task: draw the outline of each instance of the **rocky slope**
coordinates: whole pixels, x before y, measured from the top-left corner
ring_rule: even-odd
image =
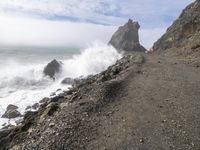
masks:
[[[168,28],[166,33],[154,44],[153,49],[155,51],[161,50],[159,51],[170,49],[175,49],[174,51],[176,50],[180,53],[182,53],[186,55],[193,53],[197,52],[195,51],[200,51],[200,5],[200,1],[198,0],[196,0],[196,1],[185,8],[178,19],[173,23],[171,27]]]
[[[140,26],[138,22],[134,22],[131,20],[130,20],[123,26],[119,27],[119,28],[114,34],[111,39],[109,43],[110,44],[118,50],[121,51],[130,52],[137,51],[141,52],[145,52],[147,50],[142,46],[140,45],[139,38],[138,29],[139,31]]]
[[[139,73],[139,69],[141,65],[144,61],[144,57],[142,55],[132,54],[125,57],[118,61],[115,65],[110,67],[105,71],[95,76],[93,76],[87,79],[81,84],[78,85],[69,91],[65,92],[65,93],[51,99],[50,99],[42,105],[38,111],[34,112],[27,112],[24,117],[24,121],[17,126],[12,128],[2,130],[0,133],[0,149],[4,150],[5,149],[21,150],[24,149],[53,149],[51,150],[58,149],[56,150],[65,149],[85,149],[88,144],[95,137],[97,132],[97,128],[100,127],[99,120],[98,120],[102,110],[110,103],[114,102],[117,96],[123,94],[124,81],[123,81],[126,76],[129,75],[129,69],[132,72]]]

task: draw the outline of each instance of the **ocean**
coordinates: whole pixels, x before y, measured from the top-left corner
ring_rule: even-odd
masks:
[[[25,47],[0,47],[0,116],[2,116],[6,110],[7,106],[11,104],[18,106],[18,111],[23,115],[27,106],[31,106],[35,103],[39,102],[42,98],[46,97],[50,97],[52,93],[58,91],[56,90],[61,89],[57,94],[68,89],[72,85],[67,85],[61,84],[62,80],[67,77],[74,78],[85,77],[99,73],[104,70],[109,66],[113,64],[122,57],[114,48],[105,44],[99,43],[94,43],[94,44],[85,48],[47,48]],[[43,70],[46,65],[54,59],[63,62],[62,71],[56,75],[56,79],[53,80],[43,74]],[[10,119],[0,118],[0,128],[6,125],[11,124],[15,124],[16,119],[17,120],[21,118]]]

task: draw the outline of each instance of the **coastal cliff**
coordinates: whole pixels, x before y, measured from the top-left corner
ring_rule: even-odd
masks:
[[[174,23],[169,27],[164,35],[154,44],[153,49],[155,51],[161,51],[169,49],[177,49],[177,51],[184,53],[187,55],[193,53],[195,53],[200,47],[200,1],[198,0],[197,0],[185,8],[182,12],[178,19],[174,21]]]
[[[177,51],[182,51],[186,47],[195,54],[199,54],[199,46],[191,48],[191,43],[198,44],[199,34],[199,27],[198,18],[191,17],[187,28],[183,32],[184,22],[184,16],[191,13],[196,15],[199,11],[199,0],[187,7],[178,20],[168,30],[154,45],[154,51],[148,54],[135,52],[128,54],[104,71],[96,75],[88,77],[68,91],[54,97],[43,100],[43,104],[39,107],[38,111],[26,113],[22,122],[19,122],[17,126],[6,128],[0,131],[0,149],[5,150],[9,149],[14,150],[38,150],[42,149],[47,150],[136,150],[140,149],[147,150],[153,150],[157,149],[164,150],[199,150],[200,144],[200,108],[199,93],[200,85],[200,71],[198,65],[190,65],[186,56],[191,56],[191,53],[185,53],[183,59],[177,56]],[[199,60],[198,55],[195,55],[195,60]],[[186,38],[185,33],[191,38]],[[194,56],[189,58],[193,60]],[[178,39],[173,36],[177,35]],[[169,37],[172,37],[169,42]]]

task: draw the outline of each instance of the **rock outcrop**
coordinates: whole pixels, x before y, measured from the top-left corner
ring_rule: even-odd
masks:
[[[134,22],[130,19],[124,26],[119,27],[119,28],[114,34],[111,39],[109,43],[110,44],[119,51],[124,51],[128,52],[137,51],[144,52],[147,50],[142,46],[140,45],[139,38],[138,29],[139,31],[140,26],[138,22]]]
[[[61,83],[63,84],[72,85],[72,87],[77,87],[88,83],[92,81],[93,79],[92,80],[93,76],[86,76],[88,77],[73,78],[75,79],[71,78],[65,78]]]
[[[61,70],[61,68],[62,64],[61,66],[62,63],[54,59],[54,60],[47,64],[48,65],[44,68],[43,73],[47,76],[52,77],[50,78],[55,78],[55,74],[60,72]]]
[[[180,49],[178,50],[181,51],[181,49],[193,50],[199,48],[200,48],[199,44],[200,46],[200,1],[198,0],[196,1],[185,8],[179,18],[173,23],[171,27],[168,28],[166,33],[154,44],[153,49],[154,51],[159,50],[164,50],[174,48]]]
[[[2,116],[2,118],[6,118],[10,119],[15,118],[21,116],[20,112],[16,109],[18,109],[18,107],[14,105],[9,104],[11,105],[8,105],[6,111]]]

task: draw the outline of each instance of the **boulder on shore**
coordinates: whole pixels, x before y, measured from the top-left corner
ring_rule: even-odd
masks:
[[[55,74],[60,72],[61,71],[62,63],[54,59],[54,60],[47,64],[48,65],[44,68],[43,73],[47,76],[52,77],[50,78],[55,78]]]
[[[110,44],[119,51],[123,51],[130,52],[135,51],[144,52],[147,50],[141,45],[140,44],[139,39],[139,35],[138,33],[140,26],[138,22],[133,22],[130,18],[129,21],[123,26],[119,27],[119,28],[114,34],[111,39],[109,43]]]
[[[63,84],[72,85],[72,87],[77,87],[81,86],[85,84],[87,84],[93,81],[94,79],[94,77],[90,75],[89,76],[82,78],[84,77],[76,78],[72,79],[74,78],[68,78],[68,77],[62,80],[64,81],[60,82]]]
[[[11,105],[8,105],[6,111],[2,116],[2,118],[6,118],[10,119],[15,118],[21,116],[21,114],[18,110],[17,111],[18,107],[14,105],[9,104]]]
[[[67,77],[63,79],[61,83],[63,84],[72,85],[75,83],[74,79],[72,78]]]

